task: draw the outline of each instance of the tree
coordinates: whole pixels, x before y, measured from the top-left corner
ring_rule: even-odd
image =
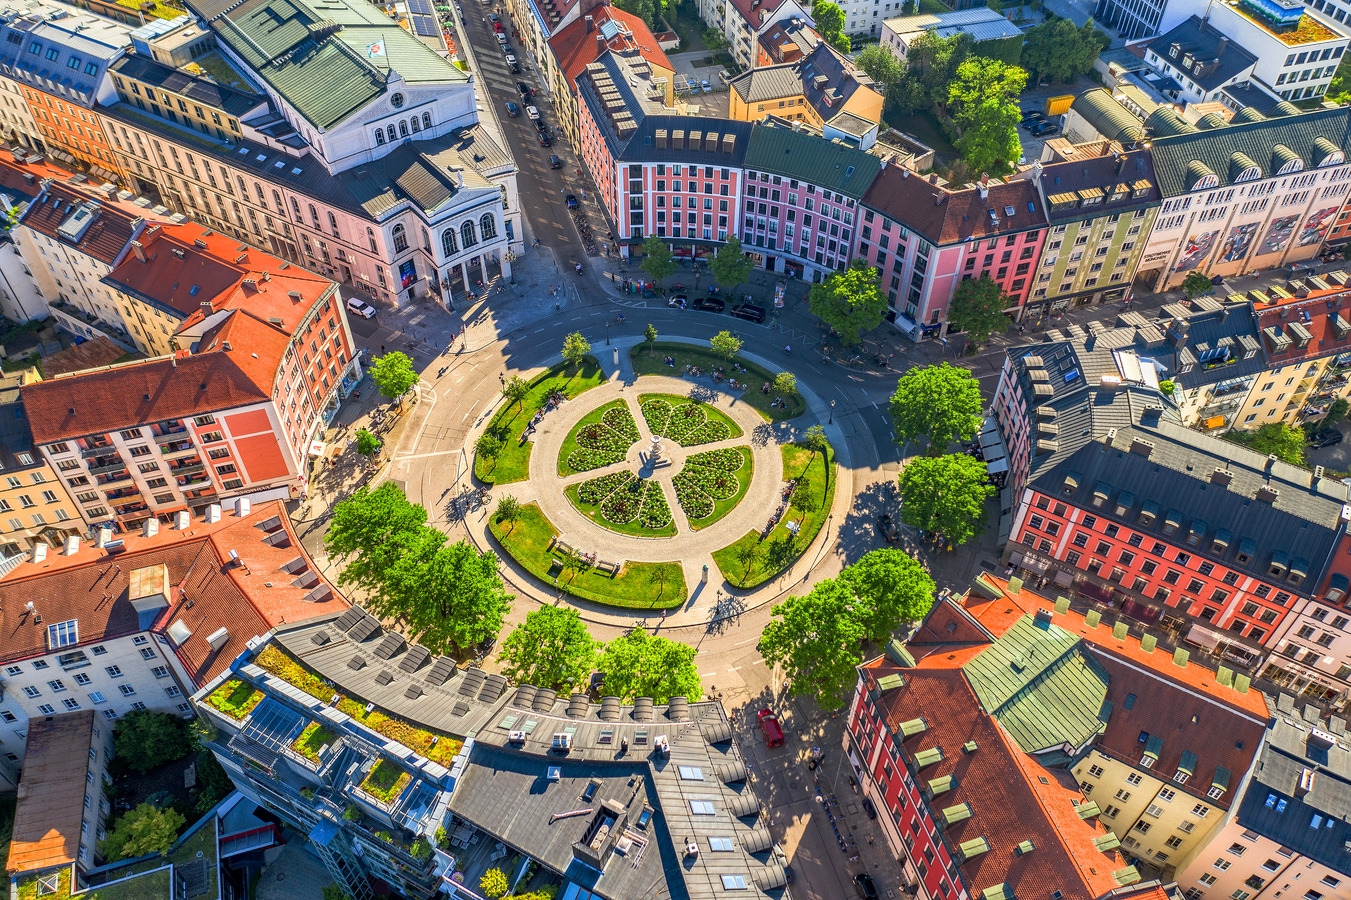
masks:
[[[493,431],[485,431],[475,440],[474,447],[475,453],[482,458],[493,460],[494,464],[505,444]]]
[[[1338,398],[1331,403],[1323,419],[1320,424],[1320,429],[1326,429],[1346,418],[1351,406],[1345,398]]]
[[[1098,55],[1110,46],[1110,39],[1089,20],[1081,29],[1070,20],[1048,16],[1043,23],[1028,30],[1020,60],[1022,66],[1028,70],[1036,81],[1071,82],[1090,71]]]
[[[741,243],[735,235],[729,233],[725,240],[709,263],[710,272],[718,284],[733,290],[748,279],[753,263],[743,252]]]
[[[967,334],[974,344],[984,344],[992,333],[1008,326],[1009,320],[1003,311],[1016,303],[994,280],[983,274],[980,278],[959,282],[949,308],[948,319],[951,326]]]
[[[799,514],[799,520],[804,519],[809,514],[816,511],[819,507],[819,501],[811,489],[810,481],[805,476],[798,481],[790,499],[790,508]]]
[[[858,55],[854,62],[874,81],[877,90],[885,96],[902,81],[906,73],[905,67],[895,55],[879,44],[868,44]]]
[[[117,758],[133,771],[143,774],[166,763],[183,758],[191,751],[191,739],[181,719],[165,713],[142,710],[132,710],[118,720],[114,728],[114,750]]]
[[[564,360],[576,370],[592,351],[589,341],[579,332],[572,332],[565,337],[562,347],[562,355]]]
[[[730,363],[742,346],[743,342],[729,331],[725,330],[719,332],[710,338],[710,345],[713,351],[722,356],[726,362]]]
[[[643,334],[644,340],[647,344],[649,348],[649,357],[652,354],[655,343],[658,338],[658,331],[654,325],[649,323],[644,330]]]
[[[198,794],[196,802],[196,810],[198,814],[204,814],[236,789],[227,774],[215,756],[213,752],[207,749],[198,750],[195,762]]]
[[[941,535],[954,545],[963,543],[984,529],[985,517],[984,502],[995,490],[987,481],[988,476],[984,464],[972,456],[964,454],[951,454],[943,456],[921,457],[909,462],[900,474],[901,520],[924,531]]]
[[[955,78],[957,68],[970,54],[975,42],[966,34],[943,38],[936,31],[930,30],[913,40],[906,55],[907,68],[905,76],[888,95],[888,99],[902,115],[926,111],[945,117],[949,100],[948,86]]]
[[[772,390],[781,395],[795,395],[797,392],[797,380],[794,374],[787,372],[779,372],[775,377],[772,383]]]
[[[626,702],[638,697],[651,697],[656,704],[666,704],[671,697],[683,696],[694,702],[702,696],[701,681],[693,661],[697,651],[689,645],[662,637],[650,635],[640,627],[606,644],[598,659],[598,668],[605,673],[605,692]]]
[[[498,522],[509,524],[508,533],[513,529],[515,522],[519,520],[521,513],[521,505],[517,498],[508,494],[500,498],[496,507],[494,515]]]
[[[484,895],[491,900],[503,897],[510,888],[506,874],[500,868],[493,868],[486,871],[480,880],[480,887]]]
[[[922,565],[903,551],[893,548],[883,548],[871,551],[842,571],[838,577],[850,588],[862,617],[863,626],[870,640],[880,644],[903,623],[922,621],[933,604],[936,585]]]
[[[969,370],[944,363],[937,365],[910,368],[898,380],[896,388],[889,402],[896,441],[901,444],[927,438],[930,455],[942,454],[953,441],[971,439],[981,428],[983,407],[979,382]]]
[[[674,271],[676,267],[669,247],[665,240],[655,235],[649,235],[643,242],[642,248],[643,258],[640,267],[651,277],[654,282],[660,282]]]
[[[480,553],[464,540],[447,545],[447,536],[431,526],[423,526],[416,537],[407,543],[406,551],[389,570],[379,589],[368,599],[368,608],[378,616],[389,619],[402,618],[407,622],[409,632],[420,635],[419,640],[435,652],[468,649],[498,634],[514,597],[508,594],[498,571],[498,557],[492,552]]]
[[[1301,466],[1305,465],[1305,447],[1306,437],[1302,429],[1293,428],[1283,423],[1271,423],[1259,427],[1246,442],[1251,449],[1265,455],[1275,454],[1277,458],[1292,465]]]
[[[812,286],[809,297],[811,311],[835,330],[842,341],[850,345],[858,345],[860,333],[871,330],[881,324],[886,308],[886,299],[881,290],[878,271],[858,258],[845,271],[832,273],[821,283]]]
[[[165,856],[178,835],[178,829],[185,823],[185,817],[172,807],[160,809],[148,802],[144,802],[119,818],[100,846],[101,853],[106,860],[114,861],[152,854]]]
[[[727,42],[724,34],[719,28],[707,28],[701,36],[707,50],[711,52],[715,52],[725,47]]]
[[[334,883],[323,887],[321,895],[321,900],[350,900],[349,896],[341,887]]]
[[[1190,299],[1206,294],[1211,293],[1214,289],[1209,276],[1197,270],[1193,270],[1184,278],[1181,287],[1186,297]]]
[[[356,449],[359,454],[368,458],[378,454],[383,445],[383,441],[378,435],[363,427],[358,430],[356,437]]]
[[[948,87],[949,102],[955,106],[953,120],[961,133],[954,144],[972,171],[999,174],[1009,171],[1022,152],[1017,130],[1020,117],[1018,97],[1026,85],[1027,72],[1019,67],[981,57],[970,57],[957,66],[956,79]]]
[[[414,537],[427,520],[425,508],[408,501],[402,490],[395,482],[387,481],[374,490],[364,487],[333,507],[331,522],[324,538],[324,549],[330,557],[345,565],[337,580],[340,585],[357,587],[367,591],[378,590],[388,570],[398,558],[407,542]]]
[[[396,350],[374,359],[369,369],[372,380],[382,395],[389,399],[399,398],[417,383],[418,375],[409,356]]]
[[[842,706],[853,689],[857,678],[856,668],[862,661],[861,644],[868,632],[853,608],[854,598],[848,586],[839,579],[827,579],[817,583],[807,595],[791,597],[771,609],[773,617],[764,627],[759,649],[766,662],[783,666],[789,682],[789,694],[810,697],[823,709],[836,709]]]
[[[530,385],[525,379],[518,375],[506,380],[502,385],[501,394],[510,405],[522,404],[530,392]]]
[[[816,25],[818,32],[825,41],[842,53],[848,54],[851,49],[849,39],[844,33],[845,15],[840,6],[830,0],[818,0],[812,8],[812,17]]]
[[[615,6],[627,12],[640,18],[650,26],[655,26],[657,22],[657,14],[660,3],[656,0],[616,0]]]
[[[824,455],[828,449],[829,443],[825,436],[824,427],[818,423],[809,427],[804,434],[803,444],[814,455]]]
[[[563,691],[584,686],[590,673],[595,667],[602,644],[591,637],[576,608],[568,606],[546,606],[532,611],[502,642],[499,659],[505,673],[515,682]]]

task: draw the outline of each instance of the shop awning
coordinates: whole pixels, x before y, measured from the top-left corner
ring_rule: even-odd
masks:
[[[1212,650],[1217,647],[1220,641],[1220,636],[1216,633],[1199,625],[1192,625],[1190,629],[1185,637],[1185,641]]]

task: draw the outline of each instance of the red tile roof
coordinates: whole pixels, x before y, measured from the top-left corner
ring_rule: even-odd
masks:
[[[250,639],[278,625],[347,608],[347,601],[335,593],[319,603],[304,600],[313,588],[326,584],[321,578],[310,587],[295,583],[301,570],[288,564],[302,558],[310,571],[318,573],[292,530],[282,501],[256,504],[246,517],[227,512],[214,524],[196,518],[184,532],[163,526],[157,536],[124,535],[125,551],[113,558],[93,544],[86,544],[73,555],[51,554],[41,563],[25,562],[0,581],[0,660],[14,660],[46,654],[45,630],[27,615],[24,604],[34,599],[39,614],[77,619],[81,645],[142,631],[127,592],[131,571],[166,565],[172,590],[169,607],[158,616],[152,629],[161,633],[180,620],[193,632],[176,651],[199,686],[226,668]],[[229,630],[228,641],[214,652],[205,639],[223,626]],[[238,553],[238,563],[231,562],[231,551]],[[272,532],[261,529],[268,522]]]
[[[1081,799],[1068,772],[1045,769],[1015,747],[996,721],[982,711],[978,700],[959,668],[951,668],[943,655],[915,669],[903,669],[883,657],[862,667],[876,679],[895,672],[904,676],[905,686],[883,693],[876,703],[892,732],[901,722],[923,717],[929,729],[903,743],[904,751],[912,755],[923,749],[942,747],[944,759],[920,771],[920,784],[949,774],[957,779],[957,787],[929,803],[934,813],[963,802],[971,803],[973,816],[944,831],[953,848],[965,841],[984,836],[992,848],[960,866],[977,891],[1005,882],[1021,897],[1048,897],[1058,889],[1066,897],[1093,898],[1118,887],[1111,874],[1126,865],[1117,851],[1102,853],[1091,842],[1108,831],[1095,820],[1079,820],[1070,799]],[[1036,851],[1025,856],[1014,853],[1020,842],[1032,840]],[[974,753],[963,752],[963,745],[974,740],[978,746]]]
[[[21,219],[23,225],[111,266],[121,257],[142,222],[136,217],[114,206],[108,206],[62,183],[54,182],[27,209]],[[78,240],[73,242],[60,235],[59,228],[71,215],[73,211],[87,201],[95,207],[94,219]]]
[[[767,23],[776,21],[777,12],[786,2],[786,0],[730,0],[729,5],[733,7],[742,18],[751,25],[753,31],[757,31]]]
[[[26,751],[6,870],[12,873],[33,872],[73,863],[78,855],[86,787],[85,779],[77,774],[88,769],[96,714],[91,710],[46,717],[34,717],[29,721]]]
[[[955,189],[930,182],[928,177],[890,163],[884,167],[863,198],[864,205],[880,212],[938,245],[957,244],[969,238],[973,240],[1045,227],[1047,220],[1035,187],[1028,181],[1005,182],[992,180],[987,185],[988,195],[983,198],[977,188]],[[991,218],[992,210],[997,220]]]
[[[1272,366],[1282,366],[1302,360],[1338,354],[1351,350],[1351,332],[1341,337],[1332,323],[1335,315],[1346,321],[1351,320],[1351,288],[1332,286],[1321,290],[1305,280],[1304,284],[1311,289],[1304,297],[1297,296],[1282,300],[1268,290],[1264,292],[1273,303],[1254,303],[1254,314],[1267,359]],[[1269,328],[1290,337],[1292,341],[1285,351],[1277,353],[1271,338],[1265,333]],[[1312,336],[1304,347],[1299,347],[1299,336],[1290,327],[1296,322]]]
[[[586,66],[600,58],[604,51],[622,52],[635,50],[650,63],[671,71],[675,68],[644,21],[640,18],[605,2],[588,10],[583,10],[583,15],[557,33],[549,42],[567,82],[574,85]],[[602,23],[612,20],[622,26],[627,35],[622,32],[604,44],[596,40]],[[587,30],[586,16],[592,16],[592,30]]]

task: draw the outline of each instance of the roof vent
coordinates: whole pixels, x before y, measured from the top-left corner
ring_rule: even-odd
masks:
[[[1130,447],[1130,452],[1134,454],[1141,455],[1147,458],[1150,457],[1154,448],[1154,443],[1147,440],[1137,438],[1132,440]]]
[[[1262,502],[1273,503],[1278,499],[1278,489],[1268,484],[1263,484],[1256,492],[1256,499]]]
[[[206,638],[213,651],[219,651],[227,642],[229,638],[229,633],[227,627],[221,627]]]

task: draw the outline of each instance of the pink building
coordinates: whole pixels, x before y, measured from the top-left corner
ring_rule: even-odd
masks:
[[[1014,319],[1025,305],[1048,230],[1046,215],[1034,186],[1026,182],[987,181],[979,186],[953,190],[933,176],[923,177],[897,165],[887,164],[864,195],[857,256],[878,268],[889,305],[888,319],[914,340],[946,335],[949,304],[960,281],[989,276],[1011,297],[1007,312]]]

